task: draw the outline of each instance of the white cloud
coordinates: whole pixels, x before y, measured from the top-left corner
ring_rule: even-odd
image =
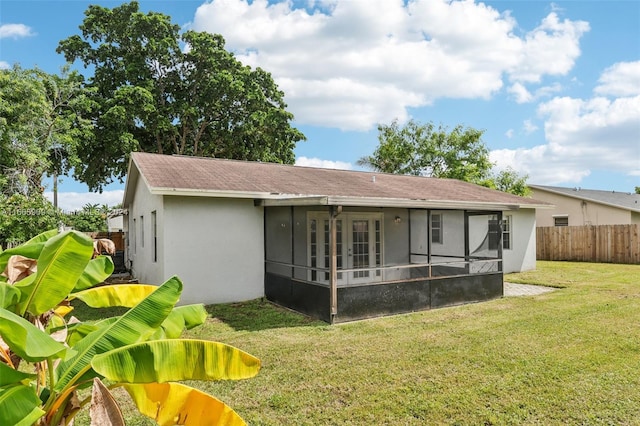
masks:
[[[7,38],[13,38],[15,39],[25,37],[34,36],[35,34],[30,27],[23,24],[2,24],[0,27],[0,39]]]
[[[599,79],[599,85],[594,89],[594,93],[605,96],[632,96],[640,94],[640,60],[633,62],[623,62],[617,63],[606,69]]]
[[[581,21],[560,20],[556,12],[552,12],[545,18],[539,26],[525,36],[520,52],[521,59],[510,73],[510,78],[515,81],[534,82],[540,82],[542,75],[566,75],[572,68],[580,53],[579,41],[583,34],[589,31],[589,23]]]
[[[400,0],[355,1],[343,0],[307,2],[307,9],[295,6],[300,2],[282,1],[271,4],[265,0],[213,0],[199,6],[193,21],[193,29],[222,34],[238,59],[251,66],[260,66],[272,73],[298,123],[336,127],[346,130],[368,130],[379,122],[389,122],[397,117],[402,121],[409,117],[408,108],[427,105],[440,98],[488,99],[502,89],[505,75],[524,96],[528,92],[521,83],[539,82],[544,75],[564,75],[570,70],[580,53],[579,40],[589,28],[585,22],[560,19],[555,11],[542,20],[538,27],[520,37],[516,35],[517,21],[507,12],[501,12],[490,6],[472,1],[418,0],[407,2]]]
[[[525,103],[529,103],[550,96],[554,93],[560,92],[562,88],[561,85],[556,83],[551,85],[538,88],[532,94],[521,82],[516,82],[507,89],[507,92],[512,94],[515,98],[516,103],[520,104]]]
[[[523,127],[526,134],[530,134],[538,130],[538,127],[529,120],[525,120],[523,123]]]
[[[515,101],[519,104],[531,102],[535,97],[527,90],[523,84],[517,82],[507,89],[507,91],[515,96]]]
[[[510,139],[514,136],[514,131],[513,129],[509,129],[505,134],[506,137]]]
[[[113,190],[111,191],[105,191],[102,193],[89,193],[67,192],[58,192],[58,207],[65,212],[70,212],[80,210],[87,204],[93,204],[114,206],[123,202],[124,190]],[[43,194],[49,201],[53,202],[53,192],[48,191]]]
[[[337,161],[325,160],[318,158],[310,158],[302,156],[297,158],[295,164],[297,166],[301,166],[332,169],[352,170],[353,166],[347,162]]]
[[[11,68],[10,64],[5,61],[0,61],[0,70],[3,69],[7,69]]]
[[[595,170],[615,170],[630,176],[640,176],[640,145],[637,140],[640,133],[640,94],[636,94],[630,87],[637,77],[628,71],[637,65],[628,66],[617,64],[604,71],[594,92],[604,94],[629,94],[629,96],[610,98],[595,96],[589,99],[583,99],[567,97],[556,97],[538,106],[538,114],[545,122],[544,127],[546,144],[533,147],[513,150],[507,149],[492,151],[491,158],[501,169],[510,166],[522,173],[529,174],[531,182],[544,184],[577,183]],[[525,129],[534,125],[525,121]]]

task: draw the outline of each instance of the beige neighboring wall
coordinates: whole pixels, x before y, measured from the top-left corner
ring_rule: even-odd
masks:
[[[554,204],[554,208],[536,210],[536,223],[538,227],[543,227],[554,226],[554,216],[568,216],[568,225],[573,226],[596,225],[612,225],[637,223],[638,215],[634,215],[636,221],[632,220],[632,211],[587,200],[583,200],[535,188],[532,188],[532,198]]]

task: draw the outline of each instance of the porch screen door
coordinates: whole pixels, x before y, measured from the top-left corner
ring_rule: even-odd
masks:
[[[382,280],[382,275],[380,271],[364,270],[368,268],[374,268],[382,265],[382,214],[366,214],[344,213],[336,220],[337,232],[337,274],[338,284],[344,285],[349,284],[364,283]],[[329,242],[329,221],[328,214],[315,212],[309,213],[308,222],[308,241],[309,265],[313,268],[329,268],[330,247]],[[329,283],[329,272],[310,270],[309,279],[316,282]],[[345,273],[339,272],[342,269],[364,269]]]

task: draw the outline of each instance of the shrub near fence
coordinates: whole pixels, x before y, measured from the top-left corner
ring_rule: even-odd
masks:
[[[599,262],[604,263],[640,264],[640,225],[600,225],[598,226],[541,227],[537,227],[536,252],[538,260]]]

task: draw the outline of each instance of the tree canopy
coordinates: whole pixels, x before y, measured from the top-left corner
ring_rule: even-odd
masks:
[[[94,136],[90,142],[78,147],[79,162],[74,175],[95,190],[99,190],[113,178],[121,178],[125,175],[130,153],[136,151],[205,156],[271,162],[294,163],[294,145],[306,137],[290,124],[294,116],[287,111],[283,92],[279,90],[269,73],[259,68],[254,69],[241,63],[226,49],[223,37],[203,32],[186,31],[180,34],[180,27],[172,23],[169,16],[157,12],[141,13],[137,2],[133,1],[111,9],[91,4],[85,12],[85,19],[80,27],[81,33],[60,41],[57,50],[70,62],[79,61],[94,70],[94,75],[88,79],[87,87],[91,88],[91,98],[98,106],[93,110]]]
[[[495,174],[488,150],[482,139],[484,131],[458,125],[451,130],[441,125],[437,127],[432,123],[424,124],[411,120],[402,126],[395,119],[390,125],[378,124],[378,136],[379,144],[372,155],[359,158],[358,164],[381,172],[457,179],[520,195],[527,195],[529,191],[526,185],[526,176],[521,176],[511,168]]]
[[[88,141],[92,136],[92,125],[86,116],[92,105],[82,84],[83,78],[76,72],[69,72],[67,68],[63,69],[60,76],[48,74],[38,69],[24,69],[16,66],[11,69],[0,71],[0,193],[9,196],[18,193],[26,195],[38,194],[42,192],[42,180],[44,175],[64,174],[77,164],[77,147]]]

